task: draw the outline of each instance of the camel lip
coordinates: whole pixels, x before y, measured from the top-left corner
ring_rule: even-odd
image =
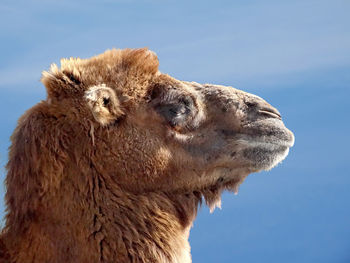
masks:
[[[261,146],[265,145],[268,146],[285,147],[290,148],[294,146],[295,138],[293,134],[293,133],[288,130],[288,133],[281,136],[263,136],[256,138],[255,139],[254,143],[261,144]]]
[[[294,134],[288,129],[287,129],[282,121],[277,119],[264,119],[253,122],[245,126],[242,134],[238,138],[237,142],[241,145],[244,158],[251,161],[252,165],[252,169],[256,172],[263,170],[270,170],[281,162],[287,157],[290,148],[294,145],[295,139]]]
[[[287,128],[285,126],[282,120],[276,118],[274,119],[269,119],[259,120],[252,123],[244,127],[243,132],[238,139],[245,141],[249,144],[258,144],[261,146],[265,145],[268,146],[284,146],[289,148],[294,146],[295,141],[295,137],[293,133]]]
[[[282,150],[286,150],[292,147],[290,142],[280,141],[274,141],[254,140],[249,140],[242,139],[238,140],[239,145],[240,143],[246,149],[252,149],[256,148],[268,150],[270,152],[278,152]]]
[[[285,147],[289,148],[293,147],[295,142],[295,138],[293,133],[287,129],[285,129],[284,132],[275,134],[273,135],[261,135],[257,136],[253,134],[240,134],[237,139],[237,142],[244,145],[248,145],[252,147],[274,148]]]

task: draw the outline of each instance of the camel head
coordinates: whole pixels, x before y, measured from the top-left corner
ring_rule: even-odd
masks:
[[[6,192],[7,213],[3,239],[9,253],[19,262],[136,262],[190,262],[189,247],[187,240],[189,228],[194,220],[199,202],[204,199],[211,209],[219,205],[222,191],[226,190],[237,191],[239,185],[248,174],[272,168],[284,159],[294,142],[294,134],[284,126],[280,113],[260,97],[226,86],[181,81],[159,72],[157,55],[146,49],[126,49],[122,50],[111,50],[90,59],[62,59],[60,68],[53,64],[50,70],[43,73],[42,81],[47,91],[47,99],[34,106],[21,117],[12,138],[7,167]]]
[[[271,169],[285,158],[294,141],[293,134],[284,126],[279,111],[259,97],[231,87],[180,81],[158,71],[158,59],[154,53],[145,49],[130,50],[110,50],[101,55],[85,60],[75,59],[63,60],[61,70],[52,65],[51,72],[44,72],[43,81],[48,90],[48,100],[55,111],[68,116],[67,120],[72,125],[80,123],[83,130],[76,132],[80,135],[72,140],[72,148],[77,147],[84,151],[84,147],[80,146],[80,142],[93,151],[92,158],[95,165],[99,167],[99,172],[112,179],[114,183],[124,191],[138,193],[153,191],[180,192],[198,191],[203,195],[210,206],[218,205],[221,192],[226,189],[236,191],[238,186],[249,173]]]

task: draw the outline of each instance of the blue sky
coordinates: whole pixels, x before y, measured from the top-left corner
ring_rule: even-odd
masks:
[[[211,1],[129,0],[75,1],[3,0],[0,5],[0,117],[2,125],[0,131],[0,169],[2,181],[5,176],[4,165],[7,160],[7,150],[9,139],[18,118],[24,111],[45,97],[45,90],[39,81],[42,70],[48,69],[51,62],[58,62],[61,57],[90,57],[109,48],[142,47],[147,46],[158,54],[161,70],[179,79],[228,85],[257,94],[278,108],[282,114],[286,124],[296,135],[296,143],[286,160],[271,171],[251,175],[242,186],[238,195],[224,194],[222,209],[210,214],[207,208],[202,208],[191,232],[193,262],[324,262],[341,263],[350,262],[350,174],[349,170],[350,156],[348,152],[350,128],[349,116],[350,78],[350,2],[346,0],[322,1]],[[5,189],[1,186],[0,218],[4,215],[3,195]]]

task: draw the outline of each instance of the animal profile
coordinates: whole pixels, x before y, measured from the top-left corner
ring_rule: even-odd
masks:
[[[285,127],[277,110],[259,97],[230,87],[177,80],[158,70],[158,59],[155,53],[144,48],[140,49],[109,50],[102,54],[88,59],[71,58],[61,60],[61,66],[52,65],[49,71],[43,72],[42,81],[47,91],[47,98],[31,108],[20,118],[11,139],[6,181],[7,192],[5,197],[7,209],[5,226],[0,237],[0,262],[23,263],[60,263],[113,262],[190,263],[191,259],[188,237],[199,206],[203,200],[211,209],[220,206],[221,193],[226,190],[237,192],[239,186],[250,173],[271,169],[284,159],[294,142],[294,134]]]

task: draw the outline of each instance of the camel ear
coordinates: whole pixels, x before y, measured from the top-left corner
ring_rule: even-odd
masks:
[[[104,126],[112,123],[118,120],[122,116],[124,115],[120,102],[116,95],[115,91],[112,88],[108,87],[104,84],[96,86],[90,87],[85,93],[85,98],[93,116],[95,120],[99,123]]]
[[[52,64],[49,71],[43,71],[41,81],[45,85],[49,99],[58,99],[67,96],[73,92],[73,93],[77,90],[77,86],[81,83],[80,76],[79,72],[73,68],[72,70],[65,70],[61,71],[56,64]],[[65,63],[62,59],[60,63]]]

